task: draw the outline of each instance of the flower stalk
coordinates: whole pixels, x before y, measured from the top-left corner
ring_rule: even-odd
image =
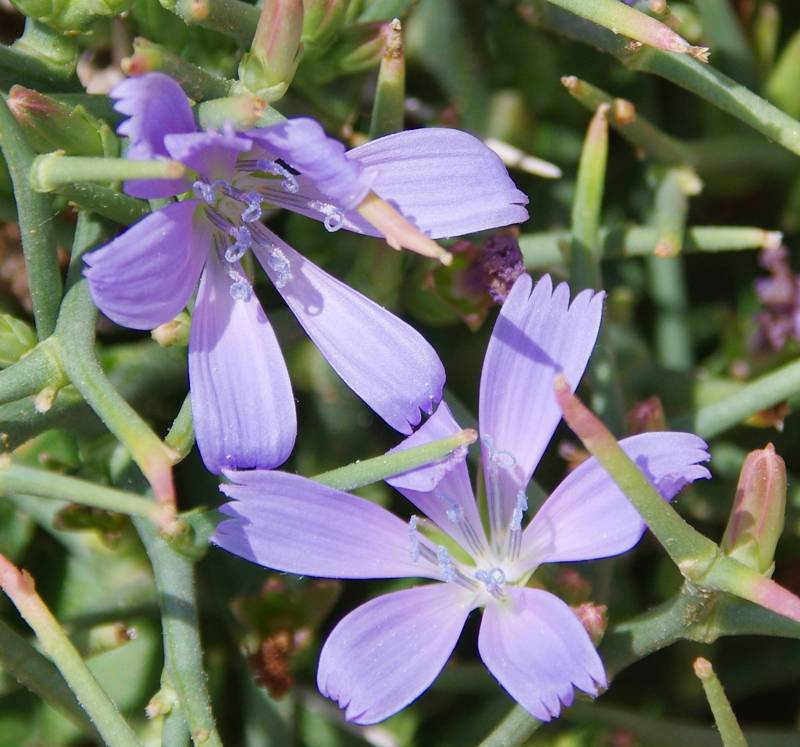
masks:
[[[551,4],[575,14],[610,30],[615,34],[621,34],[640,43],[662,51],[686,55],[704,62],[708,62],[709,48],[692,45],[668,26],[649,16],[616,0],[546,0]]]
[[[54,662],[106,743],[110,747],[142,747],[132,729],[122,717],[115,705],[94,677],[60,625],[36,591],[33,578],[25,571],[19,569],[4,556],[0,555],[0,586],[35,633],[43,649]]]
[[[693,664],[694,672],[700,681],[713,714],[724,747],[747,747],[747,742],[720,681],[716,675],[710,662],[702,657],[698,657]]]
[[[183,177],[187,171],[183,164],[168,160],[152,161],[117,158],[102,158],[71,156],[66,156],[59,152],[54,152],[36,157],[31,166],[29,179],[33,189],[39,192],[50,192],[60,186],[73,184],[77,182],[116,181],[134,179],[175,179]]]
[[[403,48],[402,27],[400,19],[394,19],[390,24],[380,65],[376,87],[369,133],[371,139],[402,130],[404,118],[405,90],[405,60]]]

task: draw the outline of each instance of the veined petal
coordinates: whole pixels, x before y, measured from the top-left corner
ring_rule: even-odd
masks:
[[[425,691],[438,675],[451,655],[472,606],[474,595],[453,584],[433,584],[383,595],[359,607],[344,618],[332,631],[321,652],[317,678],[318,687],[323,694],[334,700],[343,708],[347,719],[359,724],[371,724],[381,721],[398,712]]]
[[[295,404],[285,363],[273,331],[255,295],[234,301],[230,292],[231,281],[213,252],[201,279],[191,327],[188,359],[193,418],[198,447],[208,470],[219,474],[223,468],[275,468],[287,459],[293,447],[297,431]]]
[[[120,325],[137,329],[150,329],[173,318],[185,307],[196,285],[211,246],[211,226],[203,216],[195,200],[171,204],[149,215],[101,248],[86,255],[84,275],[88,278],[90,292],[95,303],[104,314]]]
[[[194,170],[209,182],[219,179],[227,180],[232,177],[239,155],[249,150],[252,143],[247,139],[236,135],[231,132],[191,132],[193,133],[167,135],[164,140],[167,151],[170,157]]]
[[[110,97],[115,100],[114,108],[119,112],[129,116],[117,128],[117,133],[130,139],[126,157],[139,160],[152,159],[168,156],[164,141],[165,136],[172,133],[185,133],[197,131],[189,100],[177,82],[165,74],[156,72],[124,80],[111,90]],[[151,199],[175,195],[186,190],[188,184],[184,179],[171,180],[138,180],[126,182],[125,191],[134,196]]]
[[[564,479],[542,506],[523,533],[520,564],[530,566],[546,562],[570,562],[611,556],[627,551],[639,541],[646,527],[639,514],[599,463],[592,457],[580,465]],[[710,458],[705,442],[694,434],[675,432],[652,432],[623,439],[620,444],[628,455],[643,471],[665,499],[669,501],[686,485],[696,480],[710,478],[709,470],[701,464]]]
[[[569,287],[563,283],[553,290],[550,276],[543,277],[532,290],[532,279],[526,273],[517,280],[502,308],[491,337],[484,362],[480,385],[479,424],[488,494],[491,503],[498,507],[497,522],[505,527],[512,514],[517,494],[525,488],[562,415],[552,392],[555,374],[562,371],[574,389],[578,385],[595,343],[601,319],[603,294],[587,290],[580,293],[569,304]]]
[[[328,137],[322,128],[315,120],[308,118],[293,118],[268,127],[250,131],[246,134],[256,143],[300,173],[304,179],[314,185],[322,196],[342,210],[349,210],[357,206],[369,192],[372,181],[360,163],[346,157],[344,145],[338,141]]]
[[[528,588],[506,587],[506,593],[511,598],[505,603],[490,603],[485,608],[479,635],[479,651],[482,659],[491,673],[511,696],[536,718],[546,722],[559,715],[561,707],[572,705],[575,687],[594,697],[606,684],[606,678],[601,661],[586,631],[566,604],[549,592]]]
[[[212,540],[218,546],[262,566],[285,572],[329,578],[381,578],[414,577],[441,578],[438,566],[422,557],[412,560],[412,546],[407,525],[388,511],[365,499],[342,492],[297,475],[275,471],[256,470],[243,472],[225,472],[234,483],[222,485],[220,490],[235,501],[221,508],[230,518],[219,525]]]
[[[270,231],[263,229],[263,234],[274,246],[266,248],[263,241],[253,246],[256,256],[306,332],[346,384],[392,427],[408,435],[420,421],[423,413],[430,413],[441,398],[445,375],[442,364],[435,352],[419,333],[390,312],[328,274],[302,256]]]
[[[485,532],[478,511],[466,462],[467,448],[463,447],[438,462],[415,469],[391,478],[386,481],[400,492],[444,531],[451,535],[468,553],[475,554],[487,547]],[[389,453],[414,447],[453,435],[461,430],[445,402],[441,402],[435,413],[416,431]]]
[[[528,219],[527,196],[516,188],[500,158],[478,139],[462,131],[445,128],[425,128],[388,135],[348,151],[347,158],[363,167],[366,179],[372,179],[372,189],[401,212],[404,216],[433,238],[449,237],[523,222]],[[351,221],[365,233],[376,236],[376,231],[362,220],[353,217]]]

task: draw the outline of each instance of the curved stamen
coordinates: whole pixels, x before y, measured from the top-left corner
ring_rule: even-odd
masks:
[[[494,597],[499,599],[503,596],[503,592],[502,588],[506,580],[506,575],[500,567],[495,567],[488,570],[480,570],[475,573],[475,578],[486,586],[487,591]]]
[[[276,160],[259,159],[255,163],[256,169],[282,177],[281,185],[284,190],[293,194],[299,192],[299,185],[296,176],[283,165]]]
[[[286,286],[293,278],[291,267],[291,263],[286,253],[271,240],[267,231],[260,223],[252,224],[252,231],[256,244],[266,253],[268,268],[274,273],[271,277],[274,286],[279,290]]]
[[[323,223],[326,229],[330,232],[338,231],[344,225],[344,216],[341,210],[334,205],[316,200],[310,200],[308,206],[312,209],[322,213],[325,217]]]
[[[524,513],[528,508],[528,501],[527,496],[523,490],[517,492],[515,505],[509,525],[508,550],[508,555],[512,561],[518,558],[521,548],[522,522]]]
[[[444,504],[447,518],[452,523],[458,526],[462,532],[470,551],[475,555],[482,555],[485,550],[484,544],[480,539],[478,534],[472,524],[466,516],[463,508],[455,499],[448,497],[437,490],[433,494]]]

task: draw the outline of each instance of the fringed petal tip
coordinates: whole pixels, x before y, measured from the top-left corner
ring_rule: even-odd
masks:
[[[367,196],[375,177],[367,174],[361,164],[346,157],[344,144],[327,136],[318,122],[309,118],[294,118],[268,127],[249,131],[245,134],[275,157],[280,159],[314,184],[317,189],[339,209],[352,210]]]
[[[486,606],[479,634],[479,652],[488,669],[506,691],[532,715],[539,720],[548,721],[558,716],[563,708],[572,705],[576,688],[594,697],[606,687],[607,679],[602,663],[587,633],[575,615],[565,603],[550,593],[538,589],[510,587],[507,592],[511,597],[512,604]]]
[[[510,519],[518,492],[525,489],[561,418],[561,412],[554,395],[554,378],[559,373],[563,373],[573,388],[577,387],[594,348],[600,326],[604,294],[590,290],[581,291],[570,303],[570,289],[565,282],[553,288],[552,279],[547,274],[535,284],[527,273],[517,279],[501,309],[488,346],[481,377],[479,403],[479,423],[485,468],[499,472],[493,497],[502,507],[501,514],[504,522]],[[503,469],[498,468],[495,456],[503,455]]]
[[[176,81],[164,73],[153,72],[140,76],[126,79],[113,88],[109,96],[115,100],[114,109],[128,117],[117,128],[118,134],[128,137],[135,148],[130,157],[149,158],[168,155],[163,142],[167,134],[192,132],[197,130],[188,98]]]
[[[455,584],[436,583],[383,595],[357,608],[338,623],[323,646],[318,667],[317,684],[321,693],[338,703],[345,711],[345,719],[365,726],[382,721],[398,712],[425,691],[439,674],[453,650],[471,608],[471,594]]]

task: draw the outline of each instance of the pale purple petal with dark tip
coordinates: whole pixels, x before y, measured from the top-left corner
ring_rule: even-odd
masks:
[[[165,136],[165,143],[168,154],[173,159],[196,171],[201,177],[210,182],[216,180],[229,180],[233,175],[238,157],[251,148],[251,142],[230,132],[201,132],[170,135]]]
[[[467,552],[477,553],[480,549],[488,546],[483,526],[478,511],[466,463],[467,447],[462,447],[438,462],[390,478],[386,481],[400,492],[444,531],[451,535]],[[421,427],[394,449],[390,453],[418,446],[456,434],[461,430],[446,403],[442,402],[434,413]]]
[[[575,687],[594,697],[607,684],[602,663],[586,631],[567,605],[549,592],[528,588],[506,587],[505,592],[511,598],[505,603],[491,603],[486,606],[481,624],[478,643],[480,655],[489,670],[507,692],[535,718],[546,722],[558,716],[562,707],[572,705]]]
[[[115,100],[114,109],[128,117],[117,128],[118,134],[126,136],[131,140],[125,157],[138,160],[168,157],[163,137],[171,133],[188,133],[196,130],[193,114],[187,97],[176,81],[162,73],[150,73],[124,80],[112,89],[110,96]],[[188,183],[182,179],[172,180],[138,180],[125,182],[125,191],[134,196],[151,199],[179,194],[187,189]]]
[[[275,468],[287,459],[293,447],[297,431],[295,404],[285,363],[273,331],[254,293],[247,299],[234,300],[230,293],[231,281],[216,256],[212,255],[201,279],[191,326],[188,361],[194,428],[199,449],[206,467],[216,474],[224,468]]]
[[[346,384],[392,427],[408,435],[420,421],[423,413],[430,413],[441,398],[445,376],[443,367],[434,350],[418,332],[390,312],[328,274],[299,254],[269,230],[263,229],[260,242],[253,247],[259,261],[309,336]],[[273,249],[264,247],[265,240],[271,242]]]
[[[321,692],[339,704],[348,720],[360,724],[371,724],[381,721],[398,712],[425,691],[439,674],[450,656],[470,611],[473,594],[454,584],[433,584],[383,595],[357,608],[338,623],[323,646],[318,667],[317,684]]]
[[[328,578],[352,578],[441,577],[438,566],[422,557],[412,558],[412,545],[407,525],[388,511],[365,499],[345,493],[297,475],[275,471],[256,470],[245,472],[225,472],[234,483],[222,485],[220,489],[235,502],[224,505],[221,511],[230,517],[218,526],[212,541],[221,547],[248,560],[279,571]]]
[[[639,541],[646,527],[639,514],[595,458],[590,458],[567,475],[538,511],[523,534],[520,564],[533,566],[546,562],[570,562],[611,556],[627,551]],[[621,439],[620,444],[631,459],[640,467],[666,500],[671,500],[684,487],[695,480],[710,478],[710,472],[701,464],[710,459],[705,442],[693,434],[677,432],[652,432]]]
[[[104,314],[120,325],[137,329],[150,329],[173,318],[186,306],[196,286],[211,245],[211,227],[198,208],[197,202],[192,200],[171,204],[149,215],[101,248],[86,255],[84,274],[88,280],[90,292],[95,303]]]
[[[326,135],[319,123],[310,118],[294,118],[269,127],[250,131],[245,133],[259,145],[300,173],[307,180],[315,185],[321,195],[341,209],[348,210],[357,206],[369,192],[372,179],[365,174],[365,170],[358,162],[346,157],[344,145]]]
[[[365,176],[372,180],[372,190],[398,209],[404,216],[433,238],[449,237],[527,221],[527,196],[516,188],[500,158],[478,139],[462,131],[445,128],[426,128],[388,135],[355,148],[347,153],[347,159],[363,166]],[[369,225],[352,215],[353,223],[365,227]],[[365,233],[377,235],[371,227]]]
[[[511,518],[517,493],[525,488],[562,415],[553,393],[555,375],[562,371],[573,389],[578,385],[595,344],[600,324],[604,294],[584,290],[570,303],[568,286],[564,283],[553,289],[550,277],[545,275],[534,287],[530,276],[526,274],[517,280],[502,308],[491,337],[484,362],[480,385],[479,424],[487,486],[491,499],[501,507],[500,515],[503,525]]]

